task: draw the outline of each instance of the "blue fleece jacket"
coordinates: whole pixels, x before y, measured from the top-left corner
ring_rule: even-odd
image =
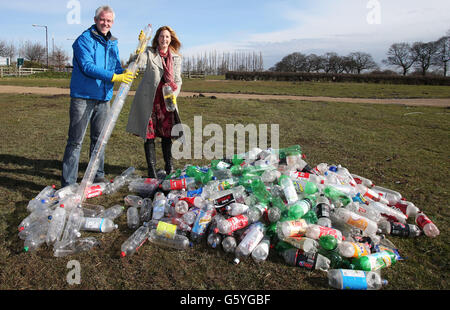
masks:
[[[112,36],[108,41],[98,32],[95,24],[83,32],[75,41],[73,45],[73,68],[70,86],[70,96],[75,98],[92,99],[106,101],[111,100],[113,93],[113,84],[111,81],[113,74],[120,74],[124,72],[120,62],[117,39]]]

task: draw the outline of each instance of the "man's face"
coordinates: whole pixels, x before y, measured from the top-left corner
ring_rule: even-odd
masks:
[[[97,20],[97,18],[94,18],[94,21],[99,31],[103,33],[105,35],[109,32],[114,22],[113,18],[113,14],[110,12],[102,11]]]

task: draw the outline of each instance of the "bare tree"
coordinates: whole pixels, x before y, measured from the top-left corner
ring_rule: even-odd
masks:
[[[416,61],[411,51],[411,46],[407,43],[393,43],[387,53],[387,59],[383,60],[383,63],[394,66],[401,67],[403,71],[403,75],[405,76],[410,68]]]
[[[307,56],[307,72],[316,72],[316,73],[323,69],[324,67],[325,60],[323,56],[319,56],[315,54],[311,54]]]
[[[428,70],[431,65],[436,53],[437,49],[437,45],[433,42],[426,42],[428,43],[420,42],[415,42],[412,47],[411,50],[413,56],[416,61],[415,63],[415,67],[420,69],[423,75],[425,76]]]
[[[433,65],[437,66],[443,69],[443,75],[447,77],[448,63],[449,59],[450,61],[450,29],[447,33],[447,35],[442,37],[435,42],[436,46],[436,53],[434,56],[432,61]]]
[[[51,63],[52,65],[60,70],[61,70],[66,66],[67,62],[69,59],[69,57],[62,48],[58,47],[55,47],[51,56]],[[123,66],[125,63],[126,62],[123,62]]]
[[[294,52],[284,57],[277,63],[275,65],[274,71],[283,72],[301,72],[306,71],[307,67],[307,59],[305,55],[301,53],[297,52]]]
[[[361,52],[354,52],[349,54],[347,62],[347,65],[351,64],[351,69],[357,71],[355,72],[359,74],[364,70],[378,69],[378,66],[371,55],[367,53]]]
[[[1,40],[0,43],[0,56],[7,57],[8,57],[12,60],[16,54],[16,48],[13,43],[9,42],[9,43],[5,41]]]
[[[43,60],[46,53],[46,48],[42,45],[39,43],[34,43],[30,41],[26,41],[22,48],[22,53],[27,60],[40,63]]]

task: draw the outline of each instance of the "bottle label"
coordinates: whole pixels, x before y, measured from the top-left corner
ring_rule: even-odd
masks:
[[[366,290],[367,288],[366,272],[359,270],[349,270],[341,269],[340,272],[341,272],[342,280],[342,289],[357,290]]]
[[[419,227],[419,228],[423,229],[426,224],[432,223],[432,221],[424,214],[420,214],[416,219],[416,223]]]
[[[381,268],[388,267],[392,265],[392,261],[390,255],[385,251],[381,252],[380,252],[372,254],[368,256],[371,269],[373,271],[377,270]]]
[[[363,217],[358,216],[351,214],[346,223],[352,226],[360,229],[364,231],[367,228],[368,224],[368,220]]]
[[[101,185],[95,185],[90,187],[89,187],[88,191],[86,195],[86,198],[91,198],[96,197],[102,195],[103,191],[103,189]]]
[[[227,221],[229,221],[231,225],[230,228],[231,231],[235,231],[245,227],[248,225],[248,220],[247,216],[240,214],[242,215],[240,215],[227,219]]]
[[[218,198],[214,200],[214,205],[215,203],[216,208],[220,208],[230,204],[234,202],[235,202],[235,198],[233,194],[234,193],[231,193],[224,196]]]
[[[156,233],[161,236],[163,236],[169,239],[174,239],[177,227],[176,225],[171,224],[161,221],[159,221],[159,222],[156,229]]]
[[[304,191],[304,186],[303,186],[301,181],[299,180],[293,180],[293,182],[295,189],[297,193],[303,193]]]
[[[285,237],[302,236],[304,235],[306,231],[307,225],[306,221],[302,219],[298,220],[289,221],[287,222],[288,226],[288,231],[291,233]]]
[[[201,235],[203,235],[208,225],[211,221],[212,217],[211,215],[212,215],[210,211],[201,211],[192,229],[192,232]]]
[[[186,189],[186,179],[184,178],[177,180],[170,180],[170,186],[171,190],[179,190]]]
[[[327,204],[321,203],[316,206],[316,210],[318,218],[325,217],[330,217],[330,208]]]
[[[405,224],[397,222],[390,222],[391,227],[391,231],[390,234],[394,236],[407,237],[410,235],[410,226],[407,224]]]
[[[306,268],[311,270],[314,268],[315,262],[315,253],[308,252],[304,252],[304,251],[300,249],[296,251],[295,266]]]
[[[362,256],[366,256],[370,254],[364,246],[358,243],[352,242],[351,243],[354,249],[354,255],[351,257],[355,257],[357,258]]]
[[[310,177],[310,173],[294,171],[292,172],[291,172],[290,176],[297,178],[305,179],[309,179]]]
[[[336,230],[332,228],[327,227],[318,225],[319,227],[320,232],[319,234],[319,238],[326,235],[331,235],[335,237],[336,239],[340,240],[339,236]]]
[[[95,231],[97,232],[101,231],[101,228],[104,221],[104,218],[85,218],[85,221],[83,225],[84,229],[91,231]]]

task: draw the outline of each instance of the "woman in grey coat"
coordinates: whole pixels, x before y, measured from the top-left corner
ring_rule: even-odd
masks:
[[[156,178],[156,165],[155,138],[160,136],[165,166],[165,172],[169,174],[173,172],[172,155],[172,138],[178,138],[182,133],[178,136],[172,136],[172,127],[177,124],[181,124],[177,106],[174,112],[166,111],[162,89],[163,85],[168,85],[173,89],[172,101],[176,104],[176,98],[180,91],[182,83],[181,74],[181,57],[178,52],[180,48],[181,44],[172,28],[168,26],[163,26],[158,29],[152,41],[152,45],[145,52],[141,57],[139,65],[140,68],[146,68],[142,80],[139,85],[134,98],[129,115],[126,131],[144,138],[144,146],[146,159],[148,167],[148,177],[152,178]]]

